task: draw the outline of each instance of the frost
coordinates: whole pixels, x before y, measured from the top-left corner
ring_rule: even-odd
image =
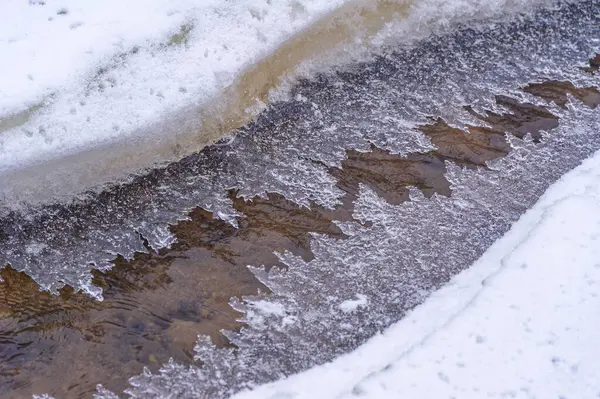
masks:
[[[498,24],[494,30],[486,30],[477,24],[461,28],[459,34],[436,37],[414,48],[393,47],[368,62],[351,65],[327,75],[319,75],[296,86],[289,101],[274,104],[259,116],[255,123],[239,130],[230,144],[216,147],[145,175],[132,177],[130,185],[107,187],[102,197],[90,192],[65,207],[60,205],[14,213],[0,209],[2,228],[0,262],[28,272],[45,289],[55,290],[65,283],[82,289],[80,282],[88,282],[90,263],[101,269],[109,268],[116,252],[129,259],[135,251],[146,252],[141,235],[156,249],[173,243],[167,227],[183,218],[189,210],[199,205],[235,226],[240,215],[232,209],[228,193],[230,189],[239,188],[238,196],[264,195],[266,191],[279,193],[301,205],[308,206],[313,202],[329,209],[338,206],[342,193],[327,168],[340,165],[348,148],[366,152],[374,144],[400,154],[424,151],[432,148],[428,139],[413,128],[427,122],[430,115],[446,115],[449,120],[469,122],[472,118],[461,106],[465,104],[474,104],[482,109],[498,109],[493,100],[494,93],[524,97],[517,87],[539,80],[568,80],[582,86],[596,84],[594,78],[573,67],[574,63],[584,65],[594,47],[597,27],[594,11],[581,16],[579,23],[545,28],[544,33],[529,27],[520,28],[514,23]],[[530,150],[527,142],[513,138],[515,162],[506,168],[521,168],[518,157],[526,157]],[[42,259],[23,250],[32,242],[45,243]],[[447,179],[455,181],[454,174],[472,172],[454,172],[451,166]],[[568,16],[574,7],[563,6],[562,15]],[[581,9],[595,7],[592,1],[581,3]],[[561,156],[580,159],[579,155],[568,154],[561,149]],[[445,55],[443,65],[433,61],[441,54]],[[322,117],[315,117],[313,103],[320,110]],[[572,103],[571,109],[578,114],[579,103]],[[556,108],[555,113],[562,117],[566,110]],[[539,179],[552,178],[550,171]],[[461,200],[464,207],[470,202]]]
[[[355,348],[405,315],[458,273],[468,267],[532,205],[554,181],[600,147],[600,120],[598,112],[574,103],[567,109],[552,109],[560,118],[560,125],[537,144],[530,139],[510,138],[514,150],[507,156],[491,163],[489,169],[465,169],[448,163],[447,176],[453,192],[450,198],[435,196],[427,200],[419,190],[411,190],[411,201],[396,205],[387,203],[368,187],[362,185],[353,216],[364,223],[338,223],[349,237],[343,240],[315,234],[311,247],[316,258],[308,262],[288,252],[278,255],[288,270],[260,274],[261,279],[274,293],[232,302],[234,307],[244,312],[247,326],[237,333],[225,333],[237,349],[227,368],[238,367],[238,373],[230,381],[227,392],[237,391],[286,376],[326,362]],[[371,64],[357,66],[357,71],[371,68],[368,77],[391,69],[386,102],[363,103],[360,112],[346,106],[347,85],[328,85],[320,81],[313,88],[299,91],[308,101],[286,103],[298,113],[320,98],[341,95],[335,102],[345,106],[330,106],[304,135],[291,143],[304,156],[332,162],[338,147],[330,148],[321,136],[314,134],[338,112],[345,112],[345,117],[333,121],[358,127],[367,123],[359,117],[371,109],[374,121],[381,121],[379,111],[397,116],[436,114],[450,103],[461,104],[498,93],[518,94],[510,89],[537,79],[567,79],[590,85],[594,83],[569,66],[568,62],[584,63],[590,52],[589,42],[598,32],[597,14],[591,12],[598,4],[593,0],[539,15],[535,21],[526,18],[511,24],[495,26],[491,31],[473,31],[469,27],[452,36],[437,38],[410,52],[396,52]],[[328,141],[349,144],[355,130],[346,128],[343,136],[335,137],[338,129],[326,129]],[[192,397],[198,380],[187,372],[186,378],[178,381],[188,388],[179,388],[183,397]],[[352,312],[344,312],[339,305],[350,298],[353,304],[362,299],[356,293],[368,296],[368,307],[356,306]],[[157,387],[175,377],[162,373],[144,381],[151,387]],[[445,55],[444,64],[417,62],[429,52]],[[334,82],[351,80],[363,75],[358,72],[329,77]],[[448,297],[443,305],[450,309],[460,308],[462,302]],[[489,342],[489,334],[475,331],[471,337],[475,344],[477,335],[486,336],[480,346]],[[296,186],[289,186],[283,193],[294,199]],[[436,379],[454,381],[449,373],[443,372]],[[285,154],[287,146],[278,140],[277,149]],[[220,358],[208,366],[215,368],[225,363]],[[430,326],[439,325],[443,320],[429,319]],[[294,323],[283,323],[282,318],[294,317]],[[351,143],[359,149],[361,140]],[[362,90],[356,83],[352,90]],[[275,130],[272,140],[279,138]]]
[[[134,179],[135,184],[112,187],[99,196],[93,193],[67,207],[58,207],[22,215],[11,214],[2,221],[0,260],[32,275],[46,289],[56,289],[63,281],[81,289],[89,279],[90,261],[100,268],[109,267],[115,252],[130,257],[135,250],[146,251],[140,235],[157,244],[168,242],[167,225],[185,217],[185,213],[198,204],[233,223],[238,215],[228,205],[230,190],[239,188],[237,195],[252,196],[274,191],[301,205],[338,206],[343,193],[327,169],[341,164],[348,148],[366,152],[373,143],[395,152],[422,151],[432,145],[414,128],[428,122],[428,117],[444,115],[451,121],[468,123],[470,118],[462,105],[479,104],[478,111],[498,109],[493,100],[495,94],[524,98],[518,87],[537,80],[568,80],[583,86],[597,85],[597,81],[572,66],[585,64],[600,35],[598,1],[588,0],[489,26],[463,25],[451,35],[435,36],[413,47],[391,47],[373,59],[303,81],[294,88],[289,101],[273,104],[252,124],[238,131],[232,143],[214,148]],[[468,267],[526,211],[554,181],[600,147],[600,119],[597,112],[574,102],[565,109],[553,109],[561,123],[538,144],[529,139],[509,138],[514,150],[506,157],[490,163],[489,168],[467,169],[448,163],[446,176],[454,193],[448,198],[435,195],[428,199],[418,190],[410,190],[411,201],[396,205],[388,204],[367,186],[361,186],[353,216],[363,223],[339,222],[347,238],[341,239],[315,234],[311,245],[315,258],[309,262],[289,252],[277,254],[288,270],[253,270],[273,293],[232,301],[233,308],[241,310],[246,326],[237,332],[224,332],[235,349],[215,349],[204,336],[199,338],[194,365],[166,363],[157,374],[147,371],[133,378],[128,393],[133,397],[218,398],[319,365],[351,350],[398,320],[456,274]],[[346,313],[339,306],[359,293],[368,297],[368,307],[360,306]],[[33,241],[46,243],[43,258],[25,254],[23,248]]]
[[[346,313],[352,312],[356,310],[361,307],[367,307],[368,303],[368,297],[362,294],[356,294],[356,299],[350,299],[342,302],[339,306],[342,311]]]

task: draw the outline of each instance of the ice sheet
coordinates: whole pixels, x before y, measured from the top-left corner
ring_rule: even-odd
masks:
[[[352,352],[341,356],[334,361],[280,381],[236,395],[235,399],[274,398],[387,398],[410,397],[502,398],[555,397],[596,398],[600,392],[600,372],[596,366],[600,351],[596,336],[600,323],[599,310],[600,262],[600,151],[555,183],[529,211],[471,267],[458,275],[400,321]]]
[[[529,140],[512,139],[513,151],[501,160],[490,163],[490,169],[469,170],[450,165],[446,177],[452,182],[452,197],[425,198],[419,190],[412,191],[412,201],[396,206],[388,203],[367,187],[363,187],[355,208],[355,218],[367,223],[339,223],[347,239],[316,235],[311,245],[315,258],[309,262],[289,252],[278,254],[287,267],[285,272],[252,268],[273,293],[232,302],[234,307],[244,312],[248,326],[239,333],[226,333],[238,351],[216,350],[204,337],[198,340],[195,365],[167,363],[156,373],[147,372],[133,378],[128,393],[134,397],[227,397],[236,391],[289,375],[328,361],[355,348],[406,315],[453,276],[468,268],[530,208],[554,181],[595,152],[600,146],[598,109],[592,110],[574,101],[565,108],[548,106],[560,119],[559,127],[548,133],[538,145]],[[330,163],[337,159],[336,148],[327,146],[325,137],[333,139],[330,121],[346,128],[342,132],[366,131],[367,121],[385,120],[380,112],[407,120],[433,114],[460,121],[460,105],[474,103],[478,109],[491,107],[488,93],[505,94],[536,102],[518,90],[506,89],[522,86],[531,81],[564,80],[593,85],[577,66],[583,65],[597,43],[597,0],[569,6],[480,30],[466,28],[449,36],[437,37],[408,52],[398,51],[331,77],[322,77],[307,88],[300,88],[290,109],[299,110],[298,102],[308,101],[310,111],[320,114],[313,119],[301,114],[319,134],[301,136],[316,138],[299,152]],[[301,195],[297,190],[306,188],[301,179],[294,180],[283,161],[277,169],[269,169],[269,177],[280,177],[269,183],[290,196]],[[406,131],[385,134],[385,128],[369,131],[376,139],[413,137]],[[344,311],[349,301],[356,301],[359,295],[366,297],[366,306],[357,306],[350,312]],[[321,198],[332,193],[323,182]],[[433,329],[445,321],[431,318]],[[294,182],[293,188],[277,184]],[[298,146],[300,138],[289,145]],[[263,178],[255,187],[266,183]]]

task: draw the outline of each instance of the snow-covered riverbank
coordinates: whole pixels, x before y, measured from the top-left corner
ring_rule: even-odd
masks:
[[[16,185],[15,190],[34,189],[39,175],[50,174],[42,183],[48,189],[60,180],[72,180],[73,190],[86,189],[86,183],[101,183],[119,176],[121,171],[132,171],[158,162],[177,158],[188,150],[195,150],[218,138],[220,133],[235,115],[220,115],[227,111],[228,103],[224,100],[217,106],[219,92],[234,86],[230,114],[243,113],[259,98],[281,71],[269,70],[248,82],[235,81],[260,61],[265,59],[293,37],[344,4],[347,0],[280,1],[244,0],[228,2],[218,0],[198,2],[186,0],[171,1],[91,2],[47,0],[26,2],[11,1],[0,4],[1,28],[0,52],[3,59],[0,65],[0,172],[19,170],[41,162],[56,161],[21,174],[5,178]],[[91,149],[106,149],[99,154],[89,153]],[[247,90],[252,97],[243,101]],[[213,114],[209,113],[210,107],[219,109]]]
[[[581,214],[561,215],[595,206],[596,194],[582,199],[577,207],[553,205],[555,199],[493,248],[476,266],[444,288],[445,282],[468,268],[534,204],[550,185],[600,148],[600,127],[597,104],[585,96],[597,94],[597,77],[583,71],[599,49],[598,0],[588,0],[515,18],[493,18],[483,28],[469,23],[447,35],[435,35],[408,49],[401,44],[385,54],[296,85],[293,96],[262,113],[257,123],[240,130],[230,144],[217,146],[122,185],[68,205],[58,204],[27,213],[10,213],[0,224],[0,264],[11,264],[1,285],[19,305],[0,309],[5,320],[19,320],[23,308],[33,326],[5,333],[16,339],[3,354],[25,384],[6,373],[5,391],[18,396],[46,392],[61,398],[66,390],[90,393],[99,382],[115,392],[123,392],[124,379],[134,374],[126,393],[134,397],[219,398],[330,362],[335,362],[246,395],[286,394],[329,397],[363,392],[374,397],[420,388],[417,383],[426,379],[427,394],[453,384],[461,397],[478,382],[480,392],[519,394],[513,387],[521,363],[506,371],[475,356],[498,348],[496,327],[502,325],[501,338],[523,343],[521,323],[530,313],[544,318],[529,321],[535,336],[577,324],[569,319],[575,312],[543,314],[537,310],[564,305],[571,296],[554,295],[550,304],[544,294],[570,288],[558,279],[538,281],[543,265],[578,284],[582,281],[573,269],[561,269],[565,245],[555,234],[557,222],[568,239]],[[186,121],[166,118],[150,129],[114,131],[115,137],[83,146],[75,134],[73,151],[46,152],[53,160],[32,167],[33,157],[16,173],[0,175],[0,199],[10,184],[46,195],[57,177],[80,189],[94,177],[106,177],[104,166],[120,171],[128,161],[154,161],[152,150],[167,148],[175,158],[187,151],[178,147]],[[202,219],[187,213],[193,208],[211,222],[190,225],[204,237],[187,252],[203,256],[186,258],[196,273],[208,258],[224,262],[228,271],[232,260],[246,272],[247,265],[271,292],[267,295],[224,294],[212,281],[204,293],[195,278],[175,263],[158,270],[148,257],[183,248],[172,226]],[[500,142],[506,130],[511,146],[485,168],[460,168],[464,160],[444,144],[432,149],[430,139],[439,128],[443,135],[463,137],[465,132],[450,127],[470,125],[469,132],[484,128],[480,124],[493,124],[491,132]],[[217,292],[223,306],[243,312],[244,329],[224,332],[237,353],[213,347],[203,334],[190,357],[195,336],[210,322],[199,310]],[[132,264],[136,281],[151,281],[151,274],[164,273],[165,285],[143,284],[130,296],[131,279],[124,280],[131,313],[165,306],[164,311],[133,317],[102,311],[102,322],[113,326],[97,330],[96,306],[122,308],[110,285],[102,284],[96,276],[121,271]],[[444,2],[436,10],[425,0],[410,8],[409,16],[446,15],[437,22],[473,21],[476,6],[483,16],[502,10],[502,2]],[[418,166],[423,152],[432,150],[450,162],[433,170],[446,188],[429,198],[397,171],[412,173],[403,156]],[[314,23],[306,34],[291,39],[235,82],[270,81],[261,71],[271,71],[315,36]],[[148,51],[189,51],[191,31],[184,23],[157,42],[126,55],[134,58]],[[59,95],[32,113],[13,114],[2,137],[39,118],[49,118]],[[412,17],[414,31],[398,20],[385,27],[402,42],[409,31],[415,37],[431,32],[430,18]],[[104,301],[84,300],[90,306],[73,313],[68,301],[84,294],[52,296],[38,289],[55,292],[66,284]],[[410,364],[422,365],[413,387],[395,384],[383,393],[378,385],[411,373]],[[486,385],[488,374],[473,380],[464,374],[485,371],[484,363],[509,382],[501,386]],[[152,348],[178,339],[177,329],[195,313],[200,327],[186,323],[186,342],[179,347]],[[552,364],[579,353],[558,341],[553,347]],[[527,91],[532,86],[549,88],[558,96],[556,105]],[[527,249],[540,243],[550,246],[551,259],[534,259]],[[251,202],[259,205],[267,191],[265,222],[245,206]],[[460,354],[479,367],[461,372],[453,369]],[[593,238],[595,218],[587,214],[580,228]],[[391,326],[380,345],[357,347]],[[502,324],[494,320],[482,301],[503,310]],[[109,84],[91,91],[112,105]],[[346,199],[352,217],[328,210]],[[532,363],[549,355],[531,350],[520,358]],[[262,236],[267,244],[257,245],[231,238]],[[387,194],[405,192],[407,185],[411,201],[398,202]],[[579,374],[565,382],[575,390],[586,385]],[[30,316],[29,309],[51,309],[47,319]],[[517,385],[546,394],[533,380]],[[392,327],[431,295],[431,299],[405,321]],[[540,141],[522,137],[525,122]],[[112,361],[97,361],[88,343]],[[183,348],[186,355],[167,363],[167,357]],[[265,274],[262,266],[285,264],[285,274],[275,267]],[[165,340],[146,340],[153,327]],[[514,310],[498,299],[508,291]],[[100,338],[91,342],[78,331],[90,331]],[[279,246],[279,236],[295,240],[292,245]],[[64,339],[63,328],[74,330],[75,339]],[[199,280],[216,276],[209,266]],[[362,175],[350,174],[362,164],[367,164]],[[268,254],[266,260],[256,256],[256,247]],[[534,370],[559,378],[540,365]],[[266,226],[266,234],[256,234],[256,225]],[[295,219],[302,205],[307,219]],[[365,151],[377,156],[359,162]],[[525,269],[513,266],[512,261],[529,264]],[[586,358],[576,370],[586,373]],[[148,348],[140,357],[137,342]],[[520,10],[527,2],[509,2]],[[570,259],[585,265],[586,256]],[[103,390],[97,397],[116,397]],[[143,364],[151,368],[137,376]],[[14,393],[19,386],[30,394]],[[448,359],[436,358],[442,350]]]

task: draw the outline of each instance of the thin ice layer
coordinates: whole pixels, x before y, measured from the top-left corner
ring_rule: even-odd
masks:
[[[581,73],[573,64],[587,60],[594,45],[596,24],[592,12],[579,19],[579,23],[544,27],[537,30],[512,24],[501,25],[495,30],[465,29],[459,34],[434,38],[411,50],[398,49],[372,61],[350,67],[343,72],[325,75],[297,86],[290,101],[273,106],[253,124],[239,132],[231,145],[216,147],[136,179],[131,185],[120,186],[99,195],[92,195],[69,206],[56,205],[25,215],[14,213],[5,218],[3,224],[1,263],[10,263],[19,270],[25,270],[45,289],[55,289],[65,283],[100,296],[100,291],[89,283],[90,262],[101,268],[110,267],[116,252],[129,258],[135,250],[144,251],[140,234],[155,248],[168,245],[172,239],[167,227],[195,206],[202,206],[229,220],[235,215],[226,198],[226,191],[233,187],[241,188],[240,196],[262,195],[265,191],[278,192],[303,205],[312,201],[327,207],[335,207],[341,194],[326,166],[340,165],[347,147],[365,151],[371,143],[401,153],[426,150],[432,146],[423,135],[411,128],[427,122],[427,115],[442,115],[451,121],[470,120],[470,115],[456,104],[474,104],[476,109],[495,108],[491,95],[497,91],[523,97],[525,93],[513,90],[538,79],[568,80],[585,87],[595,83],[594,78]],[[443,63],[426,61],[439,59],[439,54],[444,54]],[[581,5],[594,10],[595,2]]]
[[[452,277],[469,266],[531,206],[554,181],[600,147],[600,117],[597,111],[573,100],[566,108],[548,105],[560,119],[559,126],[543,136],[540,143],[512,138],[513,151],[504,158],[489,164],[489,169],[463,169],[449,164],[447,176],[453,191],[452,196],[425,198],[419,189],[412,192],[412,201],[397,206],[388,203],[364,186],[356,203],[354,216],[365,223],[346,222],[339,225],[348,238],[342,239],[316,235],[312,247],[315,259],[308,261],[289,253],[279,255],[288,268],[285,272],[254,270],[274,293],[266,297],[246,298],[244,303],[234,302],[235,307],[244,311],[248,328],[228,335],[238,352],[216,350],[203,338],[197,344],[197,364],[190,367],[173,363],[165,364],[158,375],[147,372],[131,380],[132,388],[127,392],[134,397],[226,397],[240,389],[279,378],[327,361],[354,348],[404,315]],[[358,105],[362,108],[385,109],[402,115],[404,104],[429,104],[425,100],[435,98],[434,109],[451,113],[453,104],[461,104],[464,98],[478,99],[535,81],[556,79],[593,84],[576,66],[584,66],[598,37],[598,1],[589,1],[480,31],[465,29],[451,36],[437,38],[410,52],[394,52],[372,64],[361,65],[356,69],[369,74],[346,73],[324,78],[313,84],[321,89],[312,94],[301,92],[302,98],[332,98],[335,90],[328,87],[344,87],[359,91],[360,84],[380,89],[360,93],[372,95]],[[445,54],[443,62],[423,64],[414,61],[432,54]],[[395,102],[381,100],[372,93],[400,93]],[[320,115],[335,115],[336,106],[332,105]],[[428,81],[413,78],[417,76],[428,77]]]
[[[595,339],[600,321],[597,310],[600,305],[598,290],[600,283],[600,242],[600,151],[556,182],[528,212],[471,267],[458,275],[397,323],[355,350],[329,363],[277,382],[234,396],[238,399],[288,397],[301,398],[414,398],[454,396],[464,398],[496,397],[501,398],[536,397],[595,398],[600,391],[597,363],[600,347]]]

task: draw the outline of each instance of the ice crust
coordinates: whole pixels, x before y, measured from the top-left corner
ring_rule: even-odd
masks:
[[[411,191],[411,201],[394,207],[363,186],[355,207],[355,218],[372,224],[338,223],[348,239],[335,239],[315,234],[312,246],[315,257],[310,263],[290,253],[278,254],[288,270],[266,273],[256,264],[255,273],[274,293],[231,303],[243,313],[248,326],[239,333],[225,332],[238,351],[216,350],[206,338],[200,336],[196,350],[196,365],[165,364],[156,375],[147,371],[132,379],[128,395],[141,398],[164,397],[227,397],[240,390],[287,376],[329,361],[353,349],[397,321],[455,275],[469,267],[533,205],[552,183],[600,148],[600,115],[573,100],[565,109],[550,105],[552,112],[560,117],[560,126],[545,136],[541,144],[510,138],[514,149],[507,157],[490,164],[490,170],[465,170],[449,164],[447,176],[452,185],[453,196],[427,199],[417,190]],[[222,150],[228,165],[266,165],[252,170],[241,167],[233,180],[251,194],[275,190],[300,203],[309,199],[331,205],[339,194],[318,163],[303,161],[311,158],[327,164],[339,164],[345,147],[366,149],[370,141],[394,150],[413,145],[415,149],[428,146],[420,135],[406,126],[424,122],[427,115],[443,115],[450,121],[466,122],[459,105],[476,103],[481,109],[492,107],[493,94],[507,94],[535,103],[539,101],[515,89],[533,81],[567,80],[579,85],[596,85],[598,81],[575,68],[585,63],[599,44],[599,1],[582,1],[484,28],[463,27],[453,34],[433,37],[410,49],[396,48],[382,56],[337,74],[321,76],[296,88],[289,103],[275,105],[255,126],[269,122],[284,109],[292,107],[299,120],[293,128],[274,129],[266,140],[250,128],[238,135],[230,148]],[[345,313],[343,303],[360,295],[368,296],[368,305]],[[295,171],[323,176],[323,180],[299,178]],[[269,148],[276,142],[276,153]]]
[[[364,63],[354,64],[342,72],[321,75],[296,87],[287,102],[276,104],[260,116],[257,121],[239,132],[232,143],[188,158],[179,163],[137,178],[136,188],[127,192],[118,186],[99,196],[94,194],[75,200],[71,206],[56,205],[22,214],[14,212],[2,218],[0,263],[9,263],[17,269],[26,271],[45,289],[55,290],[66,283],[100,297],[102,293],[90,283],[90,264],[100,269],[110,267],[116,253],[130,258],[135,251],[145,251],[140,234],[155,249],[168,245],[173,240],[167,228],[196,206],[201,206],[234,223],[236,214],[231,208],[225,192],[231,188],[241,188],[240,196],[262,195],[266,191],[277,192],[300,204],[307,205],[312,201],[327,207],[336,206],[341,193],[324,165],[340,165],[347,148],[367,150],[371,143],[401,154],[430,149],[432,144],[413,127],[427,121],[427,117],[439,115],[456,124],[470,121],[470,117],[457,105],[474,104],[475,109],[494,108],[493,94],[509,94],[537,101],[514,89],[532,81],[544,79],[569,80],[579,85],[592,85],[597,82],[574,68],[573,62],[583,64],[596,44],[593,16],[585,15],[577,26],[541,27],[547,32],[528,27],[520,29],[513,23],[486,30],[476,25],[456,35],[435,37],[413,48],[394,47]],[[582,39],[574,42],[570,34],[580,34]],[[582,3],[581,7],[594,8],[595,4]],[[444,53],[443,63],[435,62]],[[557,115],[565,112],[556,108]]]
[[[600,151],[550,187],[538,202],[515,223],[507,234],[497,241],[470,267],[459,274],[401,320],[354,351],[302,373],[235,395],[235,399],[293,398],[297,399],[342,398],[424,398],[428,397],[493,398],[556,397],[596,398],[600,390],[600,380],[597,365],[600,346],[595,338],[600,322],[597,310],[600,305],[598,290],[600,283]]]
[[[241,188],[240,195],[259,195],[267,191],[277,192],[300,204],[310,205],[311,200],[328,208],[337,204],[341,195],[325,165],[340,165],[347,148],[367,150],[372,143],[399,153],[428,150],[432,145],[413,127],[439,115],[458,125],[472,121],[460,106],[470,104],[478,110],[494,108],[493,95],[505,94],[536,103],[540,101],[516,89],[532,81],[567,80],[582,86],[598,85],[598,80],[581,72],[575,66],[584,65],[600,44],[600,1],[586,0],[500,22],[458,26],[455,33],[430,37],[412,47],[395,44],[369,60],[332,73],[315,76],[293,88],[288,101],[274,104],[249,126],[239,131],[232,142],[137,178],[136,191],[116,187],[101,196],[93,195],[74,202],[69,208],[59,204],[26,214],[12,213],[2,219],[0,263],[9,263],[31,275],[45,289],[55,290],[66,283],[100,297],[102,292],[90,283],[90,263],[105,269],[118,252],[129,258],[135,251],[145,251],[142,236],[154,249],[168,245],[173,239],[167,227],[195,206],[201,206],[234,223],[236,215],[226,197],[226,189]],[[355,208],[355,217],[373,224],[338,223],[349,238],[342,240],[316,235],[311,246],[316,258],[309,262],[289,253],[278,254],[289,270],[266,273],[259,265],[251,265],[256,274],[274,293],[232,302],[243,314],[248,326],[239,333],[226,333],[239,350],[216,350],[204,336],[198,339],[195,366],[166,363],[158,374],[147,372],[132,379],[129,396],[144,398],[185,397],[226,397],[240,390],[301,371],[352,350],[405,315],[452,276],[468,267],[526,211],[555,180],[600,148],[600,115],[573,100],[566,109],[550,105],[552,112],[560,117],[560,126],[545,137],[541,144],[511,138],[514,149],[507,157],[491,164],[489,170],[464,170],[449,164],[447,176],[452,184],[453,197],[427,199],[416,189],[411,194],[412,201],[394,207],[363,186]],[[368,297],[367,304],[345,312],[343,304],[360,299],[359,294]],[[115,395],[100,388],[98,398]],[[393,42],[392,32],[385,41]]]

